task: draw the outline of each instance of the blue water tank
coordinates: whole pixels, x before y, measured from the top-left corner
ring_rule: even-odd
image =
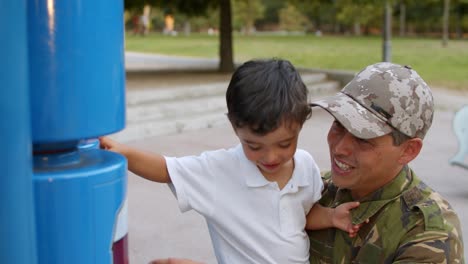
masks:
[[[126,193],[126,160],[122,155],[98,149],[89,149],[85,151],[78,150],[60,153],[34,155],[34,177],[37,239],[39,243],[37,245],[39,263],[56,264],[81,264],[85,263],[106,264],[114,263],[113,258],[113,244],[124,235],[126,235],[127,229],[119,230],[118,221],[119,211],[124,210]]]
[[[28,22],[29,94],[34,165],[33,170],[35,215],[36,221],[38,262],[46,264],[93,264],[129,263],[126,250],[126,239],[127,229],[120,223],[126,223],[125,205],[126,175],[126,159],[121,155],[99,149],[95,138],[122,130],[125,124],[125,87],[123,1],[103,0],[61,0],[29,0],[27,8]],[[95,139],[87,143],[86,139]]]
[[[77,141],[86,138],[93,138],[115,132],[125,128],[125,94],[123,1],[103,0],[96,1],[92,0],[59,1],[37,0],[30,0],[28,6],[28,28],[29,62],[31,85],[31,103],[33,143],[41,148],[63,148],[52,144],[59,142],[71,146],[76,145]]]
[[[26,0],[2,0],[0,6],[0,35],[2,39],[0,43],[0,137],[2,142],[0,152],[0,206],[1,210],[0,225],[0,263],[31,264],[37,263],[36,258],[33,200],[32,167],[32,153],[30,123],[28,83],[27,36]]]

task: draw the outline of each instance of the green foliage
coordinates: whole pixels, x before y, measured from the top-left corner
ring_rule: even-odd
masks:
[[[285,6],[285,1],[283,0],[262,0],[262,3],[265,8],[263,18],[258,20],[257,24],[262,25],[274,24],[278,24],[279,22],[279,18],[278,13],[279,15],[279,10]]]
[[[297,7],[297,9],[301,11],[313,24],[311,28],[307,31],[312,31],[321,30],[323,24],[335,24],[335,6],[332,1],[326,0],[289,0],[288,2],[292,4]]]
[[[289,3],[279,11],[279,16],[280,22],[279,20],[280,29],[288,31],[297,31],[304,32],[310,24],[310,22],[306,16],[292,4]]]
[[[155,31],[161,32],[164,28],[164,18],[165,12],[161,8],[153,7],[151,10],[150,17],[151,25],[151,29]]]
[[[176,0],[178,1],[172,0],[165,0],[166,5],[171,5],[175,7],[179,12],[183,13],[188,16],[196,16],[205,15],[205,13],[208,9],[210,7],[216,6],[218,5],[218,1],[214,0]]]
[[[233,28],[239,30],[244,30],[248,34],[253,32],[254,25],[257,20],[263,18],[265,8],[261,0],[232,0],[233,24]]]
[[[206,30],[210,28],[214,29],[219,27],[219,8],[215,8],[211,7],[206,10],[206,15],[204,16],[193,16],[189,18],[188,19],[194,32],[206,32]]]
[[[337,20],[345,25],[353,25],[354,23],[358,23],[364,26],[370,26],[372,22],[379,27],[382,20],[383,12],[384,5],[384,1],[366,1],[362,0],[358,1],[344,0],[336,0],[337,15],[336,16]]]
[[[124,6],[126,10],[133,9],[141,9],[146,3],[154,7],[160,7],[172,13],[174,9],[188,16],[203,15],[209,7],[213,7],[219,5],[217,0],[163,0],[124,0]]]
[[[288,12],[289,5],[296,7],[298,21],[294,21],[286,16],[281,23],[281,27],[310,32],[320,29],[324,33],[352,32],[352,29],[361,29],[366,34],[378,34],[382,26],[384,5],[386,1],[380,0],[251,0],[231,0],[233,8],[233,26],[235,30],[248,29],[255,27],[259,29],[276,30],[280,24],[279,14],[281,10]],[[125,18],[129,19],[132,15],[141,13],[144,4],[146,3],[163,11],[173,13],[176,19],[176,23],[180,23],[187,20],[191,21],[193,30],[204,30],[209,27],[218,27],[219,18],[214,18],[212,10],[219,10],[220,0],[124,0],[125,7],[128,14]],[[397,32],[400,27],[399,23],[400,7],[402,3],[406,6],[405,28],[409,36],[410,35],[441,36],[443,8],[443,0],[388,0],[393,8],[393,29]],[[468,0],[451,0],[451,10],[449,27],[450,33],[456,33],[468,32],[468,26],[466,20],[468,13]],[[160,20],[154,19],[154,29],[160,27]],[[127,24],[132,24],[127,20]]]

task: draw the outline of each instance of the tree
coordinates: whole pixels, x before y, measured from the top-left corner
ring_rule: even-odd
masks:
[[[303,14],[293,5],[289,3],[287,3],[287,5],[279,11],[280,27],[282,29],[288,31],[305,31],[306,27],[309,23],[308,18]]]
[[[466,15],[468,12],[468,0],[455,0],[454,3],[454,8],[456,13],[455,18],[455,30],[457,38],[462,39],[463,37],[463,30],[464,28],[468,28],[468,18]]]
[[[146,4],[174,9],[190,17],[203,14],[207,11],[209,7],[215,7],[219,6],[220,14],[220,44],[219,57],[220,61],[219,68],[219,72],[232,72],[234,68],[232,42],[232,21],[231,0],[162,0],[126,0],[124,3],[125,9],[130,9],[141,8]]]
[[[286,2],[283,0],[262,0],[262,4],[264,7],[264,13],[263,17],[258,19],[256,23],[259,27],[260,28],[275,29],[278,23],[279,23],[279,19],[278,14],[279,14],[279,10],[285,6]]]
[[[444,4],[442,24],[443,24],[442,29],[442,46],[445,47],[448,45],[449,31],[449,25],[450,7],[450,0],[444,0]]]
[[[263,17],[265,8],[260,0],[233,0],[233,10],[234,20],[233,18],[234,23],[244,29],[245,35],[249,35],[255,32],[255,23],[257,19],[261,19]]]
[[[400,1],[399,6],[400,17],[399,22],[399,35],[400,37],[404,37],[406,33],[406,5],[405,1]]]
[[[406,35],[407,27],[407,14],[408,6],[409,6],[414,2],[419,0],[399,0],[398,4],[399,20],[399,35],[400,37],[404,37]]]
[[[443,0],[431,0],[419,1],[416,0],[412,1],[406,1],[407,29],[407,34],[416,34],[433,35],[433,32],[440,31],[441,27],[441,15],[443,11],[443,5],[441,4]]]
[[[332,25],[336,24],[335,14],[335,10],[334,1],[324,0],[288,0],[288,2],[292,4],[306,16],[308,20],[312,23],[313,28],[308,29],[308,31],[312,30],[316,31],[322,31],[322,27],[327,24]],[[331,26],[331,28],[336,28],[333,26]]]
[[[219,5],[220,14],[220,40],[219,57],[220,61],[218,70],[221,72],[232,72],[234,69],[233,53],[232,42],[232,17],[231,0],[218,0],[220,1],[212,0],[164,0],[167,2],[175,4],[178,10],[188,15],[204,14],[209,6],[214,6]]]
[[[219,72],[232,72],[234,69],[233,55],[232,40],[232,23],[231,0],[220,0],[220,51],[220,57]]]
[[[335,4],[337,9],[337,20],[345,25],[349,26],[353,26],[353,30],[355,35],[360,35],[362,26],[368,28],[372,25],[377,27],[381,24],[382,10],[382,5],[381,1],[365,0],[354,1],[352,0],[336,0]]]

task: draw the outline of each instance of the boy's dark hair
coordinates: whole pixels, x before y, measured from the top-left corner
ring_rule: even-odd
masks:
[[[244,63],[234,72],[226,92],[226,97],[228,112],[228,117],[234,128],[241,128],[247,126],[256,134],[264,135],[276,129],[283,122],[289,122],[294,121],[302,125],[311,115],[311,109],[308,103],[308,91],[299,74],[294,67],[289,61],[280,59],[272,59],[268,60],[252,60]]]

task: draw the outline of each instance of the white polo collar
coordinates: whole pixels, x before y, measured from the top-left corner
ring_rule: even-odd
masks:
[[[239,172],[245,177],[246,186],[254,188],[257,187],[262,187],[270,184],[271,182],[266,179],[261,173],[256,164],[249,160],[246,157],[241,144],[236,147],[236,151],[242,163],[247,164],[244,169],[239,168]],[[295,167],[291,178],[288,183],[288,185],[292,185],[294,187],[301,187],[310,185],[312,178],[306,175],[313,172],[303,172],[308,167],[301,166],[297,166],[296,158],[297,150],[294,156],[295,162]]]

